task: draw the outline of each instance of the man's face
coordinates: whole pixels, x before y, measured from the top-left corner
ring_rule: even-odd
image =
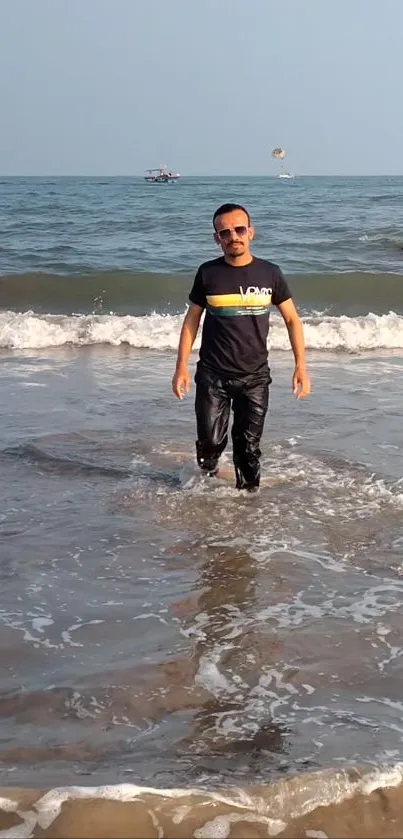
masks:
[[[215,232],[214,236],[215,240],[221,247],[224,253],[233,258],[244,256],[249,250],[250,243],[254,235],[254,231],[253,227],[249,225],[248,218],[245,212],[241,210],[236,210],[216,217],[215,222]]]

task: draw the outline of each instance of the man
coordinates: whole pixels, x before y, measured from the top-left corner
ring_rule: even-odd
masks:
[[[205,312],[199,360],[195,377],[197,434],[196,450],[198,465],[207,476],[217,475],[219,458],[226,446],[231,403],[233,410],[232,440],[237,489],[257,491],[260,481],[260,442],[268,406],[270,376],[267,347],[270,305],[274,304],[280,312],[286,325],[295,360],[292,387],[298,400],[310,394],[310,381],[306,371],[304,341],[302,325],[294,305],[288,285],[278,266],[268,261],[252,256],[250,248],[254,233],[249,214],[241,205],[228,203],[219,207],[214,214],[213,221],[215,242],[221,246],[223,257],[206,262],[199,267],[189,296],[190,304],[181,329],[175,373],[172,382],[173,393],[181,400],[190,388],[188,361],[197,334],[201,316]]]

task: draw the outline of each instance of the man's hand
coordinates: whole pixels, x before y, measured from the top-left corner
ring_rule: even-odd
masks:
[[[299,399],[307,397],[311,392],[311,386],[310,379],[307,373],[305,368],[296,366],[294,372],[292,379],[292,389],[295,396]]]
[[[190,375],[188,369],[186,365],[180,365],[176,370],[172,380],[172,388],[173,392],[178,399],[183,400],[185,393],[188,393],[190,389]]]

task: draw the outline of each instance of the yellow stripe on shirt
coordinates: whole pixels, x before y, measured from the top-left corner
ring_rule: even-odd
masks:
[[[206,297],[208,306],[213,308],[234,307],[238,308],[245,307],[251,308],[255,307],[259,308],[264,307],[269,307],[271,303],[271,294],[266,293],[246,293],[241,295],[240,293],[215,295],[207,295]]]

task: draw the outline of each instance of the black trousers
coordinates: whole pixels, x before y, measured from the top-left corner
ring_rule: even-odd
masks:
[[[233,458],[236,476],[236,487],[240,489],[258,487],[260,482],[260,441],[268,408],[270,376],[268,368],[262,373],[252,374],[240,379],[232,379],[222,378],[203,367],[199,362],[195,376],[196,388],[195,404],[197,427],[196,451],[198,464],[205,473],[213,474],[217,470],[219,458],[228,443],[228,429],[231,405],[233,410],[233,423],[231,432],[233,448]]]

